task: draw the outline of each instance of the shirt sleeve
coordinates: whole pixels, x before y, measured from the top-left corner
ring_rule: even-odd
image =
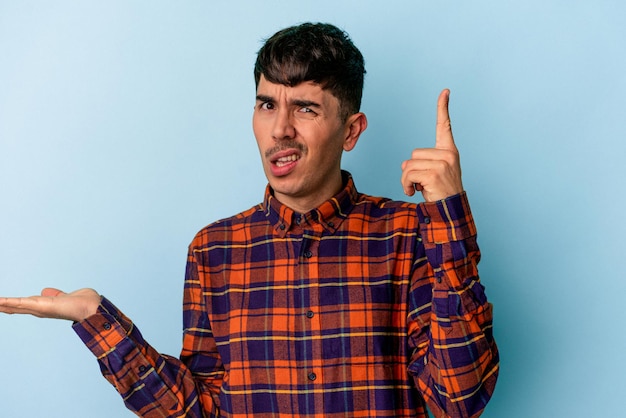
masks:
[[[187,417],[194,418],[219,416],[219,401],[218,394],[223,374],[223,368],[213,341],[207,317],[202,311],[203,302],[195,263],[191,255],[188,259],[185,283],[183,320],[184,325],[183,348],[180,359],[159,353],[145,341],[136,326],[116,307],[107,299],[103,297],[97,313],[73,325],[74,330],[98,360],[102,374],[119,391],[128,409],[145,418],[168,417]]]
[[[414,376],[416,384],[435,417],[476,417],[482,413],[494,390],[499,368],[499,356],[492,332],[492,305],[488,302],[476,268],[481,255],[476,240],[476,230],[466,194],[462,193],[437,202],[421,203],[417,208],[419,235],[410,288],[409,342],[412,353],[408,371]]]

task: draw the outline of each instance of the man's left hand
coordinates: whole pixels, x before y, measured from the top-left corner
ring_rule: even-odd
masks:
[[[416,191],[420,191],[427,202],[437,201],[459,193],[463,191],[459,154],[453,138],[448,107],[450,91],[446,88],[439,94],[437,112],[436,142],[434,148],[418,148],[412,151],[411,159],[403,162],[401,181],[405,194],[412,197]]]

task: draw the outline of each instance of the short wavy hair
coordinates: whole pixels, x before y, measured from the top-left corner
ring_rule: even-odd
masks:
[[[340,117],[344,120],[352,114],[360,111],[365,71],[363,56],[353,43],[347,33],[333,25],[324,23],[304,23],[299,25],[286,28],[276,33],[266,41],[258,53],[254,69],[255,81],[257,88],[262,74],[270,82],[293,87],[303,82],[310,81],[317,83],[324,89],[329,91],[338,99],[340,106]]]

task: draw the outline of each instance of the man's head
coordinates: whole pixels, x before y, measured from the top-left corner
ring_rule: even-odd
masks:
[[[257,88],[262,74],[268,82],[294,87],[306,81],[311,81],[328,91],[340,101],[340,118],[345,121],[347,117],[359,111],[361,102],[365,70],[363,57],[345,32],[332,25],[320,23],[316,24],[306,23],[281,30],[267,40],[258,53],[254,71]]]
[[[363,85],[363,58],[346,34],[332,25],[322,24],[304,24],[282,30],[268,40],[260,51],[255,68],[256,88],[256,102],[253,118],[253,128],[265,172],[275,197],[284,204],[300,212],[308,211],[330,198],[342,188],[341,159],[343,152],[354,149],[360,135],[367,128],[367,118],[359,110]]]

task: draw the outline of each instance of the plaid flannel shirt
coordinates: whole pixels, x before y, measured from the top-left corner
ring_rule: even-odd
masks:
[[[160,354],[144,341],[136,326],[104,297],[97,314],[74,325],[74,329],[98,359],[103,375],[116,387],[130,410],[143,417],[296,417],[427,417],[426,403],[435,417],[478,417],[491,397],[499,369],[498,351],[492,335],[492,311],[478,278],[477,265],[480,256],[476,241],[476,230],[465,193],[437,202],[413,204],[358,194],[350,175],[344,172],[346,186],[340,193],[307,214],[299,214],[275,200],[268,185],[263,203],[233,217],[215,223],[199,231],[189,248],[184,294],[184,338],[180,359]]]

